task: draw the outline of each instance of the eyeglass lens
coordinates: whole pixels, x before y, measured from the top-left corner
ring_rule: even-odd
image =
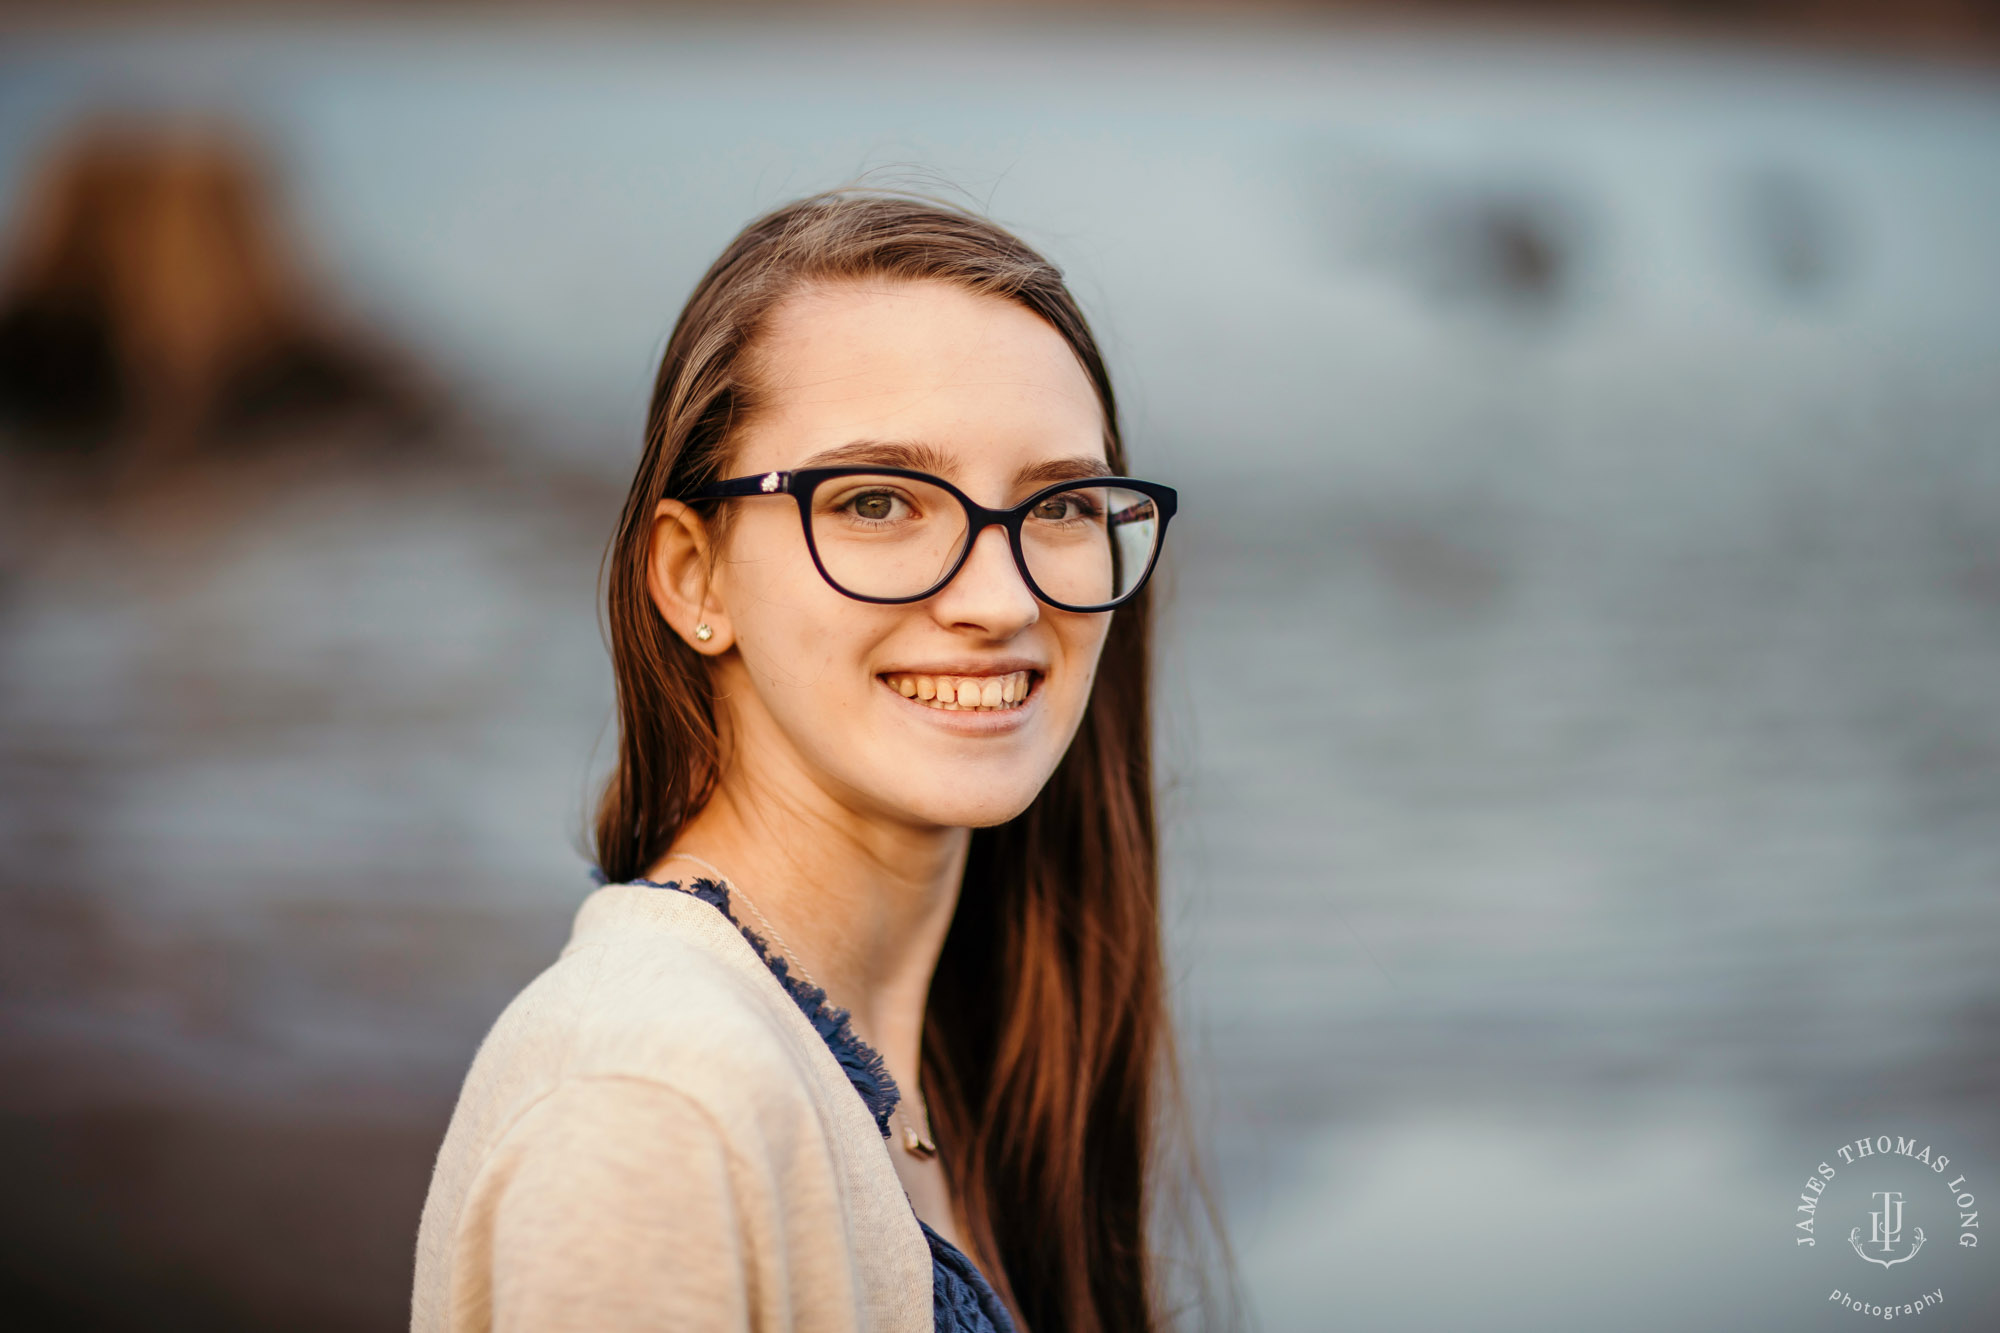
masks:
[[[842,590],[868,598],[916,597],[935,587],[958,559],[967,538],[967,513],[950,491],[910,477],[862,475],[833,477],[816,487],[810,509],[814,543],[827,576]],[[1124,597],[1149,568],[1161,528],[1152,496],[1122,487],[1083,482],[1040,498],[1023,521],[1020,547],[1029,577],[1047,599],[1077,607],[1107,605]]]

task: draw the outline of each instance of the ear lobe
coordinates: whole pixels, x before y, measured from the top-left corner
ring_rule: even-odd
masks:
[[[734,642],[729,622],[710,584],[712,550],[706,526],[701,516],[681,501],[662,499],[656,507],[649,558],[648,591],[660,616],[696,652],[711,656],[723,653]]]

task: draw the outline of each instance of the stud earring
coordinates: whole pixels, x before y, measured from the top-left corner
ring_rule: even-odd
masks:
[[[696,625],[695,636],[698,640],[705,642],[713,638],[713,629],[705,622]]]

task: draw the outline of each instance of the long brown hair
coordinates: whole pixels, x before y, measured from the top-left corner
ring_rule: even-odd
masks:
[[[974,832],[959,904],[929,992],[920,1073],[947,1176],[965,1211],[976,1256],[1025,1325],[1038,1331],[1153,1330],[1167,1326],[1165,1277],[1151,1241],[1155,1173],[1177,1117],[1178,1087],[1162,957],[1149,698],[1152,611],[1145,593],[1114,612],[1084,720],[1049,782],[1018,818]],[[609,635],[617,688],[618,754],[597,810],[595,850],[611,882],[640,877],[709,798],[719,777],[715,702],[705,661],[664,624],[646,590],[655,505],[723,475],[735,427],[759,406],[750,353],[773,306],[804,284],[870,277],[940,281],[1018,303],[1044,318],[1070,344],[1101,400],[1108,462],[1121,475],[1127,465],[1112,385],[1088,324],[1057,269],[1011,233],[977,215],[927,198],[881,191],[834,191],[786,205],[748,225],[698,282],[665,347],[649,410],[643,455],[607,558]]]

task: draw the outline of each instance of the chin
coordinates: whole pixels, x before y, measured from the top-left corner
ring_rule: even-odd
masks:
[[[882,794],[880,798],[887,805],[901,808],[911,821],[945,827],[990,827],[1006,823],[1026,810],[1040,790],[1039,782],[1031,788],[1017,789],[997,798],[990,793],[981,799],[955,799],[931,786],[921,793],[904,791]],[[950,786],[948,778],[941,785]]]

